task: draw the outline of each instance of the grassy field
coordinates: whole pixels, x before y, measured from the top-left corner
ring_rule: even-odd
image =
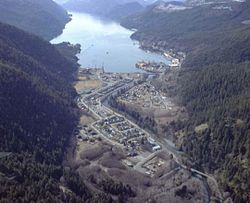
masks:
[[[76,81],[75,87],[77,91],[81,91],[90,89],[94,88],[92,89],[100,87],[101,83],[101,81],[97,79],[89,79],[85,77],[79,77],[77,83]]]
[[[88,125],[94,122],[95,120],[95,118],[90,114],[82,114],[82,116],[80,118],[80,124],[83,125]]]

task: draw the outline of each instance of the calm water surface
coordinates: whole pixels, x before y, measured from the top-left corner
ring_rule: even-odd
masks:
[[[59,43],[65,41],[70,42],[74,44],[79,43],[82,47],[82,52],[78,55],[79,59],[79,63],[84,67],[100,67],[104,66],[106,71],[117,72],[134,72],[139,70],[134,67],[137,61],[144,60],[148,60],[169,63],[163,56],[157,54],[145,52],[139,48],[138,43],[137,43],[129,38],[133,32],[121,26],[117,23],[104,21],[90,15],[81,13],[76,13],[72,13],[72,19],[66,26],[62,34],[58,37],[52,40],[52,43]]]

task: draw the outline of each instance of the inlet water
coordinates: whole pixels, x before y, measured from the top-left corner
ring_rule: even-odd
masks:
[[[56,38],[51,41],[52,43],[69,42],[74,44],[78,43],[81,44],[82,50],[78,56],[80,65],[85,68],[90,68],[95,67],[100,68],[104,65],[105,71],[114,72],[134,72],[138,71],[135,66],[136,63],[141,60],[147,60],[159,62],[163,62],[168,63],[167,59],[162,56],[161,55],[145,51],[140,49],[138,43],[130,39],[130,37],[133,32],[121,26],[115,22],[105,21],[93,16],[87,14],[79,13],[72,12],[72,19],[66,26],[62,34]]]

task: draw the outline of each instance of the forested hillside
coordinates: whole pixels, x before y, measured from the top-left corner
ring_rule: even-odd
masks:
[[[249,194],[250,188],[249,180],[250,176],[250,137],[249,133],[250,119],[249,115],[250,105],[250,85],[250,28],[249,24],[242,24],[243,21],[250,19],[250,1],[243,3],[213,4],[196,7],[182,11],[170,13],[164,12],[155,12],[154,8],[150,7],[147,11],[127,19],[123,23],[124,25],[139,29],[132,37],[138,39],[147,47],[154,45],[166,50],[170,49],[187,52],[186,58],[179,73],[177,93],[181,98],[181,103],[187,108],[189,115],[188,121],[179,123],[176,130],[182,131],[182,137],[176,137],[176,140],[182,139],[181,149],[189,154],[192,161],[197,169],[198,168],[214,174],[224,190],[228,192],[235,202],[249,202],[250,198]]]
[[[54,46],[33,36],[29,35],[10,26],[0,24],[0,110],[0,129],[1,133],[0,152],[12,152],[9,156],[0,160],[1,187],[0,191],[1,201],[9,202],[22,201],[52,201],[60,198],[60,192],[57,181],[58,181],[63,172],[61,165],[63,157],[63,150],[66,146],[71,134],[77,119],[77,114],[73,100],[75,92],[69,83],[68,79],[64,79],[64,76],[71,75],[78,67],[61,56]]]
[[[63,164],[66,152],[71,142],[72,134],[79,121],[79,114],[75,101],[76,93],[72,86],[73,76],[78,67],[76,55],[80,50],[79,45],[73,47],[67,43],[63,43],[55,46],[35,36],[26,33],[13,27],[0,23],[0,133],[1,137],[0,142],[0,202],[94,202],[107,203],[116,202],[111,195],[117,195],[124,199],[135,195],[130,186],[124,185],[120,182],[109,179],[103,179],[95,185],[98,189],[88,186],[85,180],[75,170]]]
[[[31,33],[35,34],[45,39],[50,40],[61,33],[66,23],[70,20],[68,15],[66,11],[54,2],[51,0],[21,0],[23,1],[17,0],[2,0],[0,3],[0,22],[12,25]]]
[[[219,181],[225,190],[231,194],[235,202],[248,202],[250,185],[248,180],[250,176],[249,166],[250,160],[249,110],[249,96],[250,66],[249,62],[239,64],[221,63],[205,67],[202,70],[194,71],[184,74],[186,76],[182,80],[183,101],[187,108],[190,114],[190,119],[188,122],[188,127],[184,130],[186,135],[182,147],[182,149],[190,154],[197,168],[202,168],[210,172],[215,172]],[[200,132],[194,129],[201,124],[207,124],[208,128]]]
[[[243,26],[242,22],[246,20],[250,19],[250,2],[248,1],[244,3],[238,3],[236,2],[228,4],[210,4],[196,7],[174,12],[161,12],[157,9],[157,4],[154,6],[150,6],[144,11],[124,19],[121,24],[126,27],[139,29],[131,37],[147,43],[153,42],[167,49],[175,49],[188,52],[195,49],[198,51],[204,48],[203,44],[208,46],[216,44],[216,40],[225,35],[225,33],[229,33],[236,28],[248,27],[248,25]],[[167,7],[168,3],[163,4]]]
[[[180,80],[182,100],[183,104],[187,107],[190,118],[184,131],[186,135],[182,147],[183,150],[189,153],[198,168],[202,168],[211,172],[215,172],[217,178],[225,190],[231,194],[235,202],[248,202],[250,199],[249,193],[250,189],[249,177],[250,179],[250,136],[249,132],[250,120],[250,99],[250,62],[250,51],[249,47],[250,37],[250,28],[238,31],[237,37],[232,40],[231,35],[224,37],[227,41],[226,45],[222,45],[218,42],[218,46],[214,47],[217,51],[207,50],[209,51],[202,50],[201,55],[197,54],[194,58],[190,55],[184,67],[183,74]],[[207,124],[208,128],[200,132],[195,129],[201,124]]]
[[[123,18],[132,14],[142,11],[144,7],[140,4],[137,2],[130,2],[132,3],[127,3],[120,5],[118,5],[111,9],[105,16],[111,19],[117,20],[119,21]]]

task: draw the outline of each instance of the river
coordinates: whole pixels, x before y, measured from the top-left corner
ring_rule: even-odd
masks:
[[[144,51],[139,48],[138,42],[131,40],[130,37],[133,31],[127,29],[121,26],[115,22],[102,20],[97,17],[92,16],[88,14],[71,12],[72,16],[72,20],[67,24],[62,34],[50,42],[55,43],[59,43],[65,41],[75,44],[77,43],[81,44],[82,48],[82,52],[78,55],[79,59],[79,62],[82,67],[89,68],[97,67],[98,69],[104,65],[105,71],[114,72],[133,72],[138,71],[135,66],[136,63],[141,60],[147,60],[159,62],[163,62],[168,63],[167,59],[162,56],[158,54]]]

